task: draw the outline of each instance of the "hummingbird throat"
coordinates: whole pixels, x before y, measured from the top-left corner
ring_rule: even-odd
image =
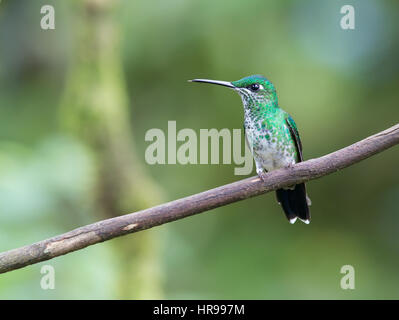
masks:
[[[276,96],[268,95],[254,96],[249,93],[245,92],[245,90],[239,91],[242,100],[244,109],[244,114],[246,118],[249,117],[256,120],[267,115],[276,113],[278,106],[278,101]]]

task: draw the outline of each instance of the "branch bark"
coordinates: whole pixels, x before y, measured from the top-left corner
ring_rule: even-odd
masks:
[[[125,215],[101,221],[81,227],[61,235],[19,248],[0,253],[0,273],[4,273],[75,251],[117,237],[147,229],[245,199],[269,192],[278,189],[321,177],[347,167],[389,148],[399,143],[399,123],[392,127],[349,146],[319,158],[313,159],[299,163],[290,168],[277,170],[267,173],[268,181],[263,183],[258,177],[252,177],[154,207]]]

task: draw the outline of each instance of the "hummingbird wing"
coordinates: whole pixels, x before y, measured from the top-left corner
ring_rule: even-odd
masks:
[[[304,183],[300,183],[302,184],[295,185],[294,189],[290,190],[284,189],[280,189],[276,191],[277,199],[282,206],[287,217],[291,223],[295,222],[297,216],[301,220],[306,223],[310,223],[310,213],[309,208],[310,200],[307,196],[306,187]],[[302,145],[296,125],[294,121],[291,116],[287,115],[286,122],[291,134],[291,136],[294,141],[296,148],[298,156],[298,162],[303,161],[302,149]]]
[[[301,141],[296,124],[292,117],[289,114],[286,119],[286,123],[290,131],[292,137],[295,143],[296,148],[298,155],[298,162],[302,162],[303,160],[302,149],[302,145]]]
[[[301,141],[297,128],[296,124],[292,117],[289,114],[287,118],[286,117],[286,122],[288,126],[292,137],[293,137],[296,147],[299,157],[299,161],[297,162],[302,162],[303,160],[302,149],[302,145]],[[310,207],[311,203],[311,199],[306,195],[307,203]]]

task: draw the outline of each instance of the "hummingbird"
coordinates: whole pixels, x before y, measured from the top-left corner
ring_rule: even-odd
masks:
[[[303,161],[302,149],[302,145],[296,124],[291,116],[279,106],[277,94],[275,87],[268,79],[261,75],[252,75],[232,82],[206,79],[197,79],[189,80],[189,82],[195,82],[206,83],[224,86],[234,90],[240,95],[243,103],[244,111],[244,126],[246,141],[254,159],[258,176],[265,182],[267,178],[266,172],[272,171],[277,169],[289,167],[299,162]],[[309,206],[311,203],[310,199],[307,195],[305,184],[301,183],[290,187],[276,190],[276,197],[278,202],[282,207],[288,220],[291,224],[295,223],[298,218],[306,224],[310,224],[310,215]]]

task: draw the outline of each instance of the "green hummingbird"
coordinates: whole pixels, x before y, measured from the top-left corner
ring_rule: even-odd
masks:
[[[252,75],[233,82],[204,79],[197,79],[189,80],[189,82],[200,82],[214,84],[224,86],[233,89],[241,96],[244,109],[244,128],[247,143],[252,153],[256,166],[256,172],[263,181],[267,180],[266,172],[282,168],[291,166],[296,163],[303,161],[302,150],[302,145],[296,124],[291,116],[285,111],[279,107],[277,95],[275,87],[268,79],[261,75]],[[280,189],[276,191],[277,200],[281,205],[289,222],[293,224],[298,218],[306,224],[310,224],[310,215],[309,206],[311,202],[306,192],[305,184],[301,183],[286,189]]]

